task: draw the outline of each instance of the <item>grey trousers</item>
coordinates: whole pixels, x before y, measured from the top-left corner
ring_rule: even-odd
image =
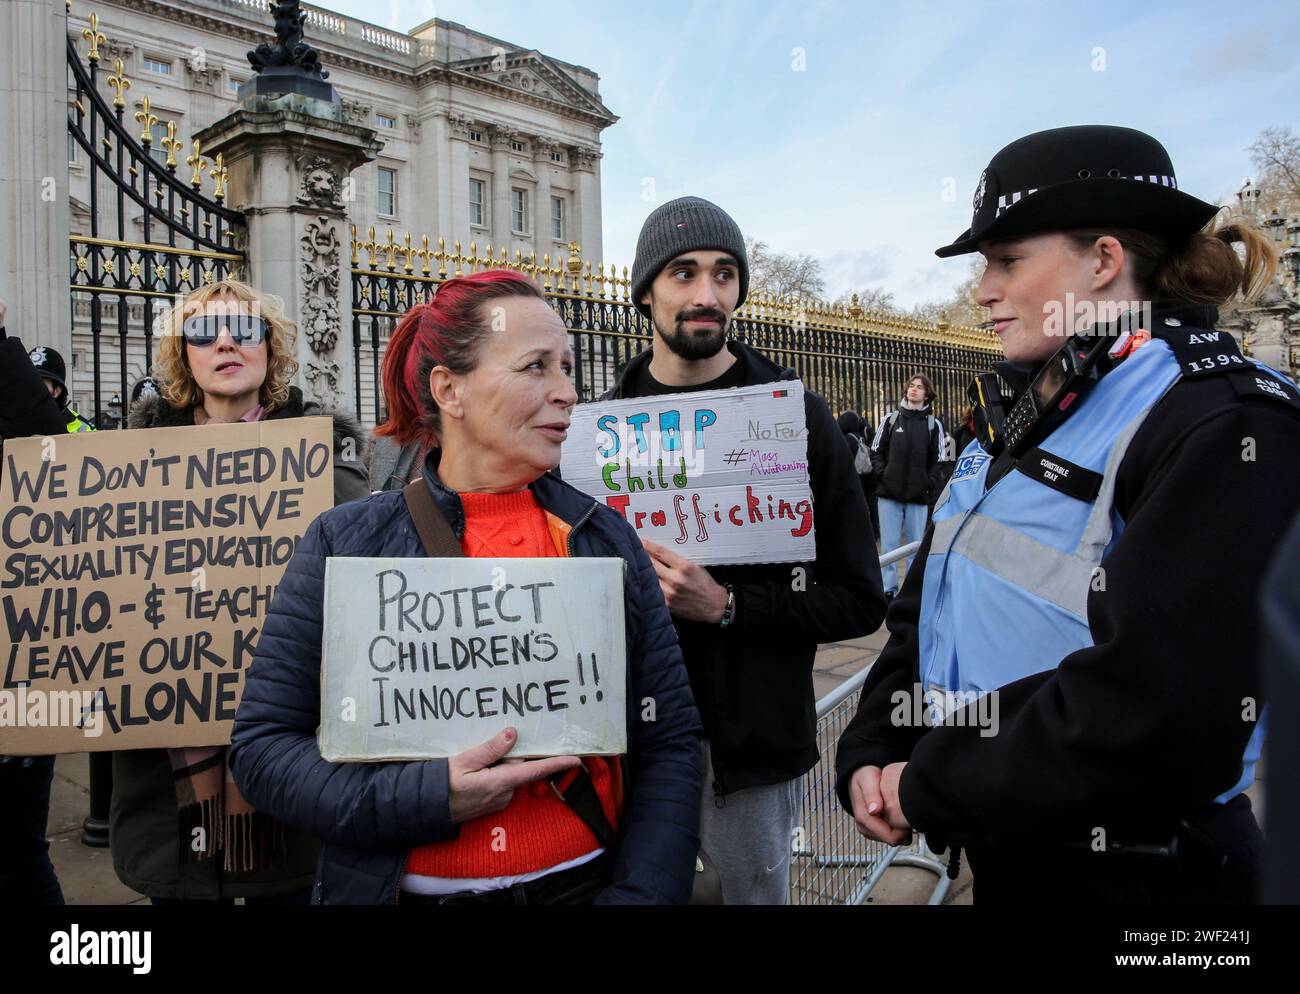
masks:
[[[703,788],[700,832],[702,847],[714,863],[720,875],[724,903],[728,905],[784,905],[789,903],[792,842],[801,807],[800,789],[802,777],[774,785],[749,788],[716,799],[712,791],[713,773],[710,743],[705,740],[706,775]]]

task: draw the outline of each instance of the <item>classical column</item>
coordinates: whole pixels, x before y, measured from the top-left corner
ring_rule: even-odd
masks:
[[[575,183],[575,197],[580,205],[579,227],[570,234],[570,239],[581,242],[581,253],[584,258],[598,261],[602,259],[602,228],[599,165],[601,154],[597,149],[579,146],[573,149],[572,155]]]
[[[549,138],[538,137],[533,140],[533,158],[536,180],[534,215],[534,245],[539,256],[547,252],[553,253],[554,240],[551,231],[551,153],[557,149],[558,144]]]
[[[490,132],[493,171],[492,190],[492,215],[490,222],[493,246],[510,245],[512,228],[509,165],[509,144],[516,137],[514,132],[494,125]]]
[[[69,182],[67,156],[68,113],[67,20],[65,3],[48,0],[10,0],[0,4],[0,121],[0,241],[0,294],[7,306],[6,328],[28,347],[39,344],[53,345],[71,366],[71,311],[69,287],[70,229]]]
[[[466,249],[472,236],[469,208],[469,134],[473,121],[465,115],[453,114],[448,119],[448,128],[450,143],[450,228],[437,234],[446,239],[446,246],[449,251],[453,248],[454,240],[460,240]],[[484,203],[484,210],[491,211],[491,203]]]
[[[436,161],[436,182],[431,191],[435,195],[436,209],[431,220],[434,229],[425,232],[434,239],[454,237],[453,217],[455,190],[460,189],[463,195],[462,199],[467,196],[467,181],[454,170],[451,130],[447,114],[439,112],[427,120],[431,130],[431,143],[424,143],[420,153]]]
[[[350,412],[355,410],[348,203],[344,198],[344,181],[357,166],[374,159],[381,146],[372,129],[347,123],[339,104],[298,94],[275,96],[248,94],[234,112],[196,135],[210,154],[222,153],[230,173],[230,205],[243,211],[248,225],[249,282],[284,299],[288,315],[298,323],[298,382],[308,399]],[[360,232],[371,219],[355,218]]]

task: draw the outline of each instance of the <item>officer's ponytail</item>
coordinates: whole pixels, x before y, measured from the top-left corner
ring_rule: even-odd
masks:
[[[1067,236],[1080,248],[1090,247],[1098,238],[1109,235],[1120,241],[1130,262],[1134,282],[1140,293],[1159,304],[1197,304],[1220,308],[1241,293],[1246,301],[1255,297],[1272,281],[1276,272],[1278,253],[1271,241],[1252,223],[1239,219],[1224,223],[1216,220],[1177,244],[1147,232],[1130,229],[1071,231]],[[1235,249],[1236,243],[1245,247],[1242,255]]]

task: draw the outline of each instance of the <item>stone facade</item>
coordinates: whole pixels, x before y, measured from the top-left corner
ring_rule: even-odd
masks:
[[[570,241],[578,243],[585,258],[601,259],[600,144],[602,131],[617,120],[601,101],[595,72],[437,18],[404,35],[312,6],[304,31],[340,96],[342,123],[373,131],[379,151],[345,176],[323,164],[295,163],[297,205],[355,224],[444,239],[527,255],[566,257]],[[237,87],[254,74],[245,54],[274,35],[264,0],[75,0],[68,14],[67,35],[78,41],[92,11],[98,15],[103,67],[121,58],[132,86],[125,93],[129,121],[146,95],[156,121],[155,150],[169,120],[186,141],[237,112]],[[89,232],[89,175],[85,164],[69,153],[70,231],[81,235]],[[51,343],[72,350],[74,399],[86,404],[89,391],[85,315],[74,313],[72,342],[52,337]],[[316,345],[341,331],[326,307],[292,315]],[[240,190],[240,171],[232,169],[225,203],[246,213],[261,209],[252,190]],[[317,239],[297,245],[297,264],[315,273],[323,259]],[[101,349],[100,383],[117,382],[118,348]],[[127,353],[128,383],[144,375],[143,351]],[[143,229],[137,218],[122,235],[128,241],[140,240]],[[291,303],[295,295],[282,287],[265,286]],[[101,179],[100,197],[114,196],[110,180]],[[306,303],[324,300],[317,287]],[[335,274],[346,285],[346,265]]]

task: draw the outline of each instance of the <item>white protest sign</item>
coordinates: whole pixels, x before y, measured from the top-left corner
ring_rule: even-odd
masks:
[[[675,394],[579,405],[574,409],[560,467],[564,480],[622,513],[640,534],[702,564],[800,562],[816,559],[812,498],[809,478],[803,384],[796,380],[723,390]]]
[[[520,737],[510,756],[615,755],[626,752],[624,587],[622,559],[336,558],[326,564],[319,743],[322,757],[331,762],[429,759],[453,756],[513,726]]]

